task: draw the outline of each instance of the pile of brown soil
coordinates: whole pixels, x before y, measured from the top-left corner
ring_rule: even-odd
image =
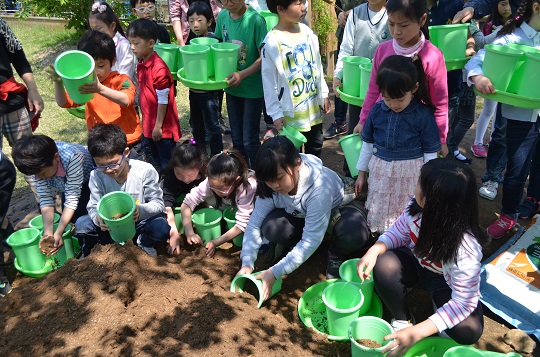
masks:
[[[219,251],[214,258],[205,258],[203,248],[183,252],[179,257],[160,256],[152,258],[130,242],[123,246],[118,245],[98,246],[89,257],[79,260],[71,259],[61,268],[40,279],[18,278],[13,292],[0,301],[0,356],[72,355],[83,356],[108,355],[123,356],[136,354],[169,356],[174,355],[345,355],[350,354],[350,344],[330,342],[323,336],[305,327],[299,319],[296,310],[298,299],[306,288],[323,278],[320,273],[314,282],[307,275],[313,276],[315,263],[307,262],[301,274],[294,274],[284,279],[282,291],[257,310],[256,296],[229,292],[230,283],[239,266],[238,252],[234,248]]]
[[[51,254],[55,247],[54,246],[54,237],[51,235],[47,235],[42,238],[39,243],[39,249],[47,256]]]
[[[114,215],[110,218],[113,220],[117,220],[122,218],[128,214],[129,213],[123,213],[125,214],[119,213]]]
[[[357,342],[361,345],[368,348],[378,348],[382,347],[382,345],[375,341],[370,339],[358,339]]]

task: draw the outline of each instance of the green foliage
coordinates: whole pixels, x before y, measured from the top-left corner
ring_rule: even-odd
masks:
[[[26,18],[31,15],[38,16],[63,18],[68,21],[67,28],[74,29],[79,32],[85,30],[87,25],[87,18],[94,0],[56,0],[52,1],[34,0],[22,0],[22,9],[16,16],[20,18]],[[109,0],[108,3],[120,19],[128,18],[129,6],[124,5],[124,1],[118,0]],[[125,26],[124,22],[122,25]]]
[[[333,11],[330,11],[323,0],[314,0],[310,2],[311,8],[312,6],[313,22],[311,27],[318,36],[320,44],[321,49],[325,49],[328,42],[330,34],[335,31],[334,19],[335,15]]]

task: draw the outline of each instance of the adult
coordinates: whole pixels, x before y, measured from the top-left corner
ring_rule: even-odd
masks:
[[[473,18],[476,19],[480,19],[488,15],[490,15],[494,7],[500,0],[471,0],[463,5],[463,9],[456,13],[453,19],[453,23],[457,23],[460,22],[464,23],[468,21]],[[510,5],[512,9],[512,13],[516,12],[521,3],[521,0],[510,0]]]
[[[16,172],[14,166],[2,152],[0,148],[0,222],[2,222],[6,216],[16,180]],[[3,242],[10,232],[8,229],[0,229],[0,256],[2,260],[0,262],[0,299],[11,292],[11,287],[9,282],[6,277],[5,272],[4,257]]]
[[[215,29],[215,23],[218,14],[222,8],[221,2],[214,0],[171,0],[169,3],[170,20],[179,45],[182,46],[186,45],[191,39],[197,37],[190,29],[187,13],[189,6],[196,1],[203,1],[211,8],[214,16],[214,20],[212,26],[211,25],[212,33]]]

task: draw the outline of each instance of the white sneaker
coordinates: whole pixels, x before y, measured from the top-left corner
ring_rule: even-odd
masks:
[[[397,320],[393,318],[392,319],[390,325],[391,325],[394,331],[394,332],[413,326],[414,318],[411,319],[411,321],[403,320]]]
[[[493,200],[496,198],[498,186],[499,184],[495,181],[488,181],[484,183],[483,183],[482,187],[479,190],[479,195],[484,198],[489,200]]]
[[[155,248],[151,247],[146,247],[142,245],[141,236],[139,235],[137,239],[137,245],[148,254],[151,256],[157,256],[157,251]]]

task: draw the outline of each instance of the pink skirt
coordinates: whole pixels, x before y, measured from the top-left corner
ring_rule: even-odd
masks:
[[[423,162],[423,158],[387,162],[372,155],[369,165],[368,189],[366,207],[368,211],[367,222],[372,232],[384,233],[399,217],[413,196]]]

